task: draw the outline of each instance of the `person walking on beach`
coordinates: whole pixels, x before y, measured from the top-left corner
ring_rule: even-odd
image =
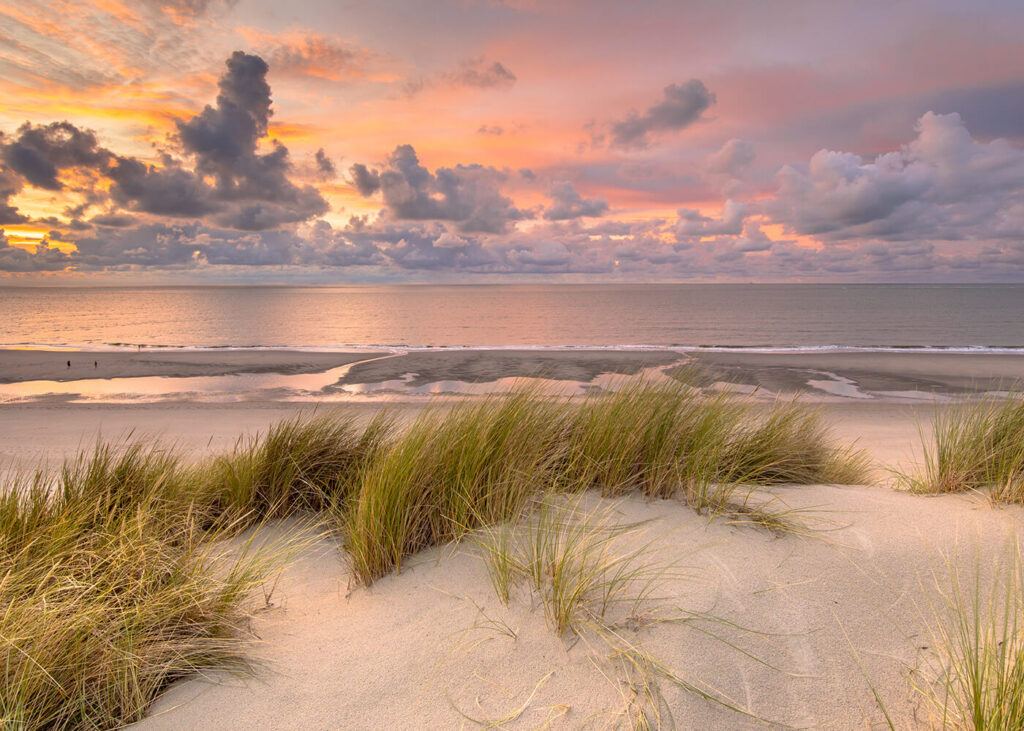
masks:
[[[69,370],[71,366],[71,362],[69,359],[67,362],[67,367]]]

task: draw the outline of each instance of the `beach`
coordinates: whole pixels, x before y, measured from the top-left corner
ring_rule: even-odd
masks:
[[[773,486],[761,496],[794,513],[803,530],[785,535],[697,513],[677,500],[584,497],[584,509],[610,508],[622,523],[645,523],[642,532],[624,539],[624,547],[640,548],[651,565],[671,566],[650,602],[616,632],[684,679],[752,714],[744,715],[661,678],[659,693],[677,728],[762,728],[765,722],[801,727],[863,728],[886,723],[874,690],[899,727],[927,726],[928,712],[910,684],[927,663],[929,618],[938,596],[935,580],[950,560],[987,569],[1019,533],[1024,515],[1018,506],[995,506],[982,495],[919,496],[893,489],[894,470],[914,471],[935,415],[1023,375],[1024,356],[937,353],[682,353],[674,351],[452,351],[309,353],[286,351],[147,353],[0,352],[0,379],[12,383],[62,378],[61,362],[96,358],[108,379],[164,376],[165,381],[212,376],[319,374],[345,368],[321,393],[336,395],[347,384],[392,383],[383,394],[351,393],[350,398],[283,400],[281,389],[268,389],[261,398],[216,402],[166,388],[161,400],[113,401],[39,397],[0,404],[0,460],[15,470],[56,463],[101,439],[156,438],[197,459],[228,450],[240,439],[298,413],[336,415],[364,425],[384,406],[408,421],[431,405],[458,402],[457,387],[436,397],[401,389],[434,384],[484,384],[526,376],[593,386],[595,379],[659,374],[699,366],[712,390],[723,383],[745,386],[761,409],[802,390],[809,407],[818,409],[839,443],[865,449],[872,461],[872,485]],[[537,599],[520,589],[505,606],[493,593],[480,547],[470,540],[420,551],[400,571],[363,588],[355,583],[344,552],[333,537],[317,537],[257,602],[248,676],[217,672],[176,683],[154,705],[141,728],[213,728],[472,727],[494,723],[506,728],[613,728],[628,717],[632,681],[621,674],[622,647],[594,633],[560,637],[553,632]],[[847,384],[847,390],[806,387],[807,380]]]

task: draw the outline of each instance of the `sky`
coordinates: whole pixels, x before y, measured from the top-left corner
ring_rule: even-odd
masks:
[[[0,283],[279,283],[569,281],[1024,282],[1024,2],[882,2],[515,0],[290,0],[0,0]]]

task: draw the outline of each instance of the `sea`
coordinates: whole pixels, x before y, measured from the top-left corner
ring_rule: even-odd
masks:
[[[861,350],[922,349],[1006,352],[1024,350],[1024,285],[762,284],[557,284],[276,286],[86,287],[0,287],[0,347],[64,348],[110,350],[145,348],[293,348],[297,349],[456,348],[638,348],[789,350]]]

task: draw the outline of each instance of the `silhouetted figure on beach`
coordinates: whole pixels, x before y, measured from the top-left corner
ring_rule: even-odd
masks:
[[[71,362],[69,359],[67,362],[67,368],[71,369],[70,368],[71,366]]]
[[[94,368],[98,368],[98,361],[94,361]]]

